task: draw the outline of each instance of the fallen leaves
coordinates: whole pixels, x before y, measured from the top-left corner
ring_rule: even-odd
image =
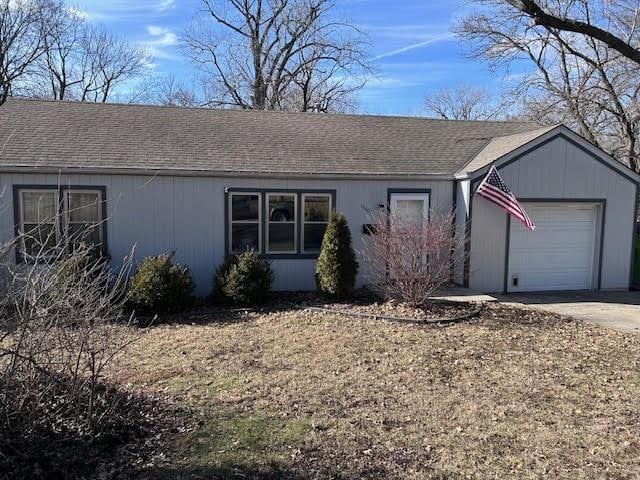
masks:
[[[209,478],[231,465],[246,478],[268,478],[268,474],[288,478],[497,478],[632,478],[640,476],[640,460],[637,451],[640,434],[640,338],[576,322],[546,313],[491,305],[474,321],[443,327],[428,327],[308,313],[292,308],[248,313],[225,322],[224,312],[203,316],[193,325],[162,325],[151,329],[112,374],[150,392],[163,391],[181,405],[194,409],[194,416],[205,420],[193,433],[178,434],[178,449],[167,453],[174,472],[185,471],[207,462]],[[258,414],[270,420],[255,423],[244,450],[226,448],[203,452],[195,445],[219,445],[222,440],[216,427],[220,413],[241,425]]]

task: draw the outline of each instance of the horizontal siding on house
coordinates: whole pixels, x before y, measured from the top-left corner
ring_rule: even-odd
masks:
[[[130,252],[131,246],[136,245],[136,259],[175,250],[177,260],[191,268],[199,296],[209,294],[214,269],[224,258],[225,236],[224,194],[225,188],[299,189],[317,190],[336,189],[336,209],[345,214],[351,228],[356,250],[362,247],[362,224],[368,223],[366,210],[387,203],[387,188],[432,189],[431,204],[432,208],[451,209],[453,182],[443,181],[323,180],[292,180],[237,178],[110,175],[60,175],[28,174],[0,174],[0,240],[5,241],[13,237],[14,227],[12,190],[14,185],[88,185],[105,186],[107,191],[108,241],[112,262],[116,263]],[[282,290],[313,289],[315,260],[303,259],[273,260],[276,277],[276,288]]]

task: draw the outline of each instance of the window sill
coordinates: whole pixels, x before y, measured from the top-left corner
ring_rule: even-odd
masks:
[[[264,254],[261,254],[260,257],[270,260],[287,259],[316,259],[319,257],[319,253],[289,253],[283,254],[268,253]]]

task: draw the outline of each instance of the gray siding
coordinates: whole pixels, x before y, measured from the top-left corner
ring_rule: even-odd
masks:
[[[366,210],[387,203],[387,188],[431,189],[431,204],[433,208],[451,209],[453,182],[447,181],[317,180],[303,180],[234,178],[108,175],[0,174],[0,190],[3,194],[0,204],[0,240],[5,241],[13,237],[14,227],[12,189],[17,184],[68,185],[98,185],[106,187],[107,194],[108,238],[109,252],[114,263],[129,253],[132,245],[136,244],[136,259],[175,250],[177,260],[190,268],[197,286],[197,294],[206,295],[210,290],[214,268],[222,261],[225,251],[224,188],[313,189],[336,189],[336,209],[346,215],[350,225],[356,250],[362,247],[362,225],[367,222]],[[276,275],[276,288],[283,290],[313,289],[315,260],[305,259],[281,259],[272,262]]]
[[[606,199],[601,285],[601,289],[625,289],[629,287],[632,231],[635,202],[636,185],[615,172],[564,138],[558,137],[530,152],[523,157],[501,169],[500,173],[507,184],[518,198],[567,200],[574,199]],[[470,287],[477,290],[492,292],[502,292],[504,285],[505,252],[506,244],[506,214],[480,197],[474,196],[472,202],[472,217]]]
[[[464,259],[465,251],[464,238],[466,235],[466,226],[468,222],[469,214],[469,202],[470,198],[469,194],[470,184],[470,180],[461,180],[456,182],[456,207],[455,211],[456,229],[456,234],[460,237],[456,244],[457,249],[455,256],[454,281],[459,284],[464,284]]]

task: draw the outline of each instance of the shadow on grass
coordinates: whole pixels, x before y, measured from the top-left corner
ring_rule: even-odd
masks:
[[[200,307],[183,312],[171,314],[165,314],[153,316],[147,315],[137,315],[136,320],[137,326],[145,328],[163,325],[193,325],[216,324],[230,324],[247,322],[251,320],[256,312],[261,313],[261,310],[255,310],[251,308],[239,308],[213,305]]]
[[[135,480],[252,480],[301,480],[322,479],[345,480],[368,480],[390,478],[389,472],[385,468],[375,467],[355,472],[336,472],[334,468],[327,469],[323,468],[319,469],[306,465],[295,469],[281,465],[260,466],[259,467],[226,463],[219,466],[205,466],[201,465],[184,467],[158,467],[146,470],[139,475]],[[440,479],[452,479],[458,477],[446,476],[435,476],[429,478]],[[298,470],[308,469],[308,472]]]
[[[168,409],[157,400],[125,391],[108,384],[99,384],[95,396],[95,420],[91,429],[86,415],[89,398],[88,393],[82,390],[75,396],[70,393],[69,379],[63,376],[52,387],[38,389],[38,385],[27,384],[35,393],[4,402],[2,414],[7,420],[0,425],[0,480],[47,479],[126,478],[132,464],[143,461],[148,454],[149,440],[162,432],[173,428],[175,418],[170,417]],[[16,381],[3,387],[13,387],[16,392],[25,388],[24,383]]]
[[[199,480],[232,479],[255,480],[306,480],[314,477],[306,475],[302,475],[296,472],[289,471],[286,467],[276,465],[265,467],[242,466],[230,464],[224,464],[219,466],[200,466],[176,467],[172,466],[168,467],[158,467],[144,471],[137,478],[137,480]]]

